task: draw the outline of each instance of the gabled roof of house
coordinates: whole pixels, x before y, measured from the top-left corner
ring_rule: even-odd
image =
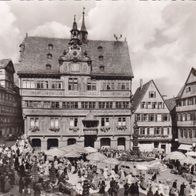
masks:
[[[161,94],[154,81],[152,80],[148,81],[150,82],[145,83],[142,87],[143,88],[139,87],[138,87],[132,99],[132,108],[133,112],[137,109],[143,99],[143,98],[145,95],[151,83],[153,83],[153,84],[157,90],[163,101],[164,102],[166,101],[164,100],[162,95]],[[168,109],[169,111],[168,105],[167,107],[167,103],[166,106]]]
[[[177,95],[176,99],[177,98],[181,98],[181,97],[183,93],[189,78],[192,72],[195,76],[196,74],[196,69],[192,67],[186,80],[184,84]]]
[[[134,95],[133,94],[132,103],[132,110],[135,111],[139,105],[147,91],[152,81],[152,80],[148,82],[143,85],[141,86],[143,87],[138,87]]]
[[[17,71],[21,72],[40,73],[44,73],[51,72],[49,73],[59,74],[59,61],[58,63],[59,58],[68,47],[69,39],[52,38],[42,37],[26,37],[23,42],[24,50],[21,54],[21,59],[20,66],[17,66]],[[102,75],[109,75],[114,74],[122,76],[126,76],[133,77],[133,73],[130,60],[127,42],[115,41],[88,40],[87,44],[83,44],[81,45],[83,53],[85,50],[92,61],[92,74],[97,75],[95,74]],[[46,70],[46,64],[51,64],[51,70]],[[50,52],[48,49],[48,44],[52,44],[53,48]],[[52,59],[47,59],[47,54],[52,53]],[[104,71],[100,69],[100,65],[104,64]],[[99,56],[103,56],[103,60],[104,61],[100,62]],[[97,48],[100,46],[103,47],[101,51]]]
[[[0,69],[9,69],[8,66],[9,64],[11,66],[11,70],[14,74],[15,71],[13,63],[11,59],[1,59],[0,62]]]

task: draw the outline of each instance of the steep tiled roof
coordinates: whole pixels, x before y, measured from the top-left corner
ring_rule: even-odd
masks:
[[[54,73],[59,74],[59,66],[58,59],[68,47],[69,39],[52,38],[42,37],[28,37],[23,41],[24,47],[24,51],[21,56],[22,61],[20,62],[20,66],[17,66],[17,71],[21,72],[42,73]],[[126,42],[114,41],[107,41],[89,40],[87,44],[82,44],[82,50],[85,51],[86,49],[88,55],[92,61],[92,74],[96,75],[97,74],[109,75],[111,74],[123,76],[128,76],[133,77],[133,74],[129,54],[128,47]],[[47,55],[49,52],[48,48],[48,44],[52,44],[53,48],[50,52],[52,55],[52,59],[47,59]],[[104,71],[100,69],[100,61],[99,56],[102,55],[103,59]],[[46,64],[48,63],[52,65],[51,70],[46,70]],[[98,46],[102,46],[102,51],[98,50]]]
[[[177,98],[180,98],[184,90],[185,86],[184,84],[183,87],[182,87],[177,95]]]
[[[12,59],[1,59],[0,62],[0,68],[4,68],[8,65],[11,60]]]
[[[135,111],[143,98],[148,89],[148,88],[150,85],[152,81],[152,80],[148,82],[143,85],[141,89],[141,87],[138,87],[132,99],[132,110]]]
[[[5,69],[9,71],[9,72],[12,71],[10,72],[15,73],[15,71],[13,63],[11,59],[1,59],[0,62],[0,69]]]
[[[176,105],[176,98],[173,98],[165,100],[165,103],[170,111],[172,111]]]

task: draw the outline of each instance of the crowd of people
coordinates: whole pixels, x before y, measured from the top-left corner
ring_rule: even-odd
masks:
[[[13,187],[17,187],[18,191],[15,195],[28,196],[52,195],[58,192],[59,193],[70,195],[78,195],[89,196],[90,194],[94,194],[115,196],[122,195],[139,196],[141,190],[149,196],[159,196],[164,195],[175,196],[179,195],[184,196],[196,195],[196,190],[193,184],[182,183],[179,187],[176,181],[173,184],[161,181],[157,181],[157,172],[150,176],[143,172],[141,172],[137,175],[125,172],[120,165],[104,165],[100,166],[96,163],[87,161],[84,156],[76,159],[69,159],[62,157],[49,157],[43,152],[37,152],[32,149],[28,141],[29,140],[18,140],[13,147],[0,146],[0,192],[4,193],[8,193]],[[100,151],[108,157],[119,157],[125,152],[109,149],[104,149]],[[136,169],[135,165],[133,168]]]

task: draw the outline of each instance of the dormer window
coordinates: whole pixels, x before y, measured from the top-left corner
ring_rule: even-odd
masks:
[[[51,44],[48,44],[48,50],[51,50],[49,51],[53,50],[53,44],[49,43]]]
[[[104,66],[102,65],[98,68],[100,68],[100,71],[104,71]]]
[[[24,52],[25,48],[25,45],[24,44],[20,44],[19,48],[20,46],[20,52]]]
[[[191,87],[190,86],[186,88],[186,93],[190,92],[191,91]]]
[[[101,54],[99,57],[100,62],[101,60],[102,62],[104,58]]]
[[[154,91],[150,91],[149,94],[149,98],[156,98],[156,92]]]
[[[46,70],[51,70],[51,65],[50,64],[46,64]]]
[[[48,59],[52,59],[52,54],[50,53],[48,53],[47,56]]]
[[[100,53],[103,49],[103,47],[102,46],[98,46],[97,48],[99,52],[100,50]]]

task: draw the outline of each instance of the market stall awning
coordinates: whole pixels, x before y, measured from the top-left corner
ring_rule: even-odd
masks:
[[[184,150],[188,151],[192,150],[192,145],[184,144],[179,144],[181,145],[177,148],[180,150]]]
[[[166,155],[165,160],[180,160],[186,158],[186,157],[182,152],[176,151],[172,151],[174,152],[170,152],[170,153]]]

